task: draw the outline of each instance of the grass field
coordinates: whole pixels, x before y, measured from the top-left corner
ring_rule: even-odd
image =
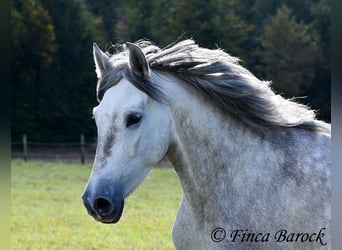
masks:
[[[174,249],[171,234],[172,227],[181,198],[181,188],[175,173],[172,169],[154,169],[138,189],[126,200],[123,216],[118,224],[104,224],[97,222],[88,215],[82,203],[80,196],[85,186],[92,167],[88,165],[78,165],[35,162],[12,161],[11,172],[11,249],[48,249]]]

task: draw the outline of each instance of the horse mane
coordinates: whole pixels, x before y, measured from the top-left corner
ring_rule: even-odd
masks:
[[[146,40],[140,40],[134,43],[141,48],[145,55],[151,70],[171,73],[184,82],[193,86],[208,96],[211,101],[224,110],[237,117],[245,123],[254,127],[262,128],[267,127],[295,127],[330,133],[330,125],[315,119],[315,111],[304,105],[297,103],[292,99],[286,99],[272,91],[270,87],[270,82],[260,80],[244,67],[239,64],[239,59],[232,56],[220,49],[212,50],[200,47],[192,40],[188,39],[172,44],[163,49],[161,49],[150,42]],[[128,51],[122,46],[118,45],[115,47],[122,50],[113,55],[107,53],[111,58],[112,65],[98,82],[97,91],[97,97],[100,102],[106,90],[117,83],[124,77],[126,78],[138,88],[156,100],[162,100],[164,97],[163,92],[153,83],[151,79],[143,79],[131,73],[128,64]]]

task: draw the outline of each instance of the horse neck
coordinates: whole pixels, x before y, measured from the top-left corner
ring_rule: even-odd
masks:
[[[213,197],[218,196],[221,191],[227,193],[237,171],[245,166],[250,165],[252,158],[245,157],[241,159],[250,147],[254,147],[259,145],[260,141],[254,133],[237,119],[230,116],[225,112],[213,105],[204,95],[194,88],[187,86],[180,86],[167,87],[171,93],[167,94],[172,97],[171,109],[173,124],[172,139],[167,156],[174,166],[182,185],[184,193],[188,201],[198,208],[202,206],[201,202],[208,199],[207,195]]]

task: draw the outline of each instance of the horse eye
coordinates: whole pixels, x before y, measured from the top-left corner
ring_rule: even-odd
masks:
[[[143,116],[135,114],[131,114],[127,116],[126,127],[130,127],[131,126],[139,123],[142,117]]]

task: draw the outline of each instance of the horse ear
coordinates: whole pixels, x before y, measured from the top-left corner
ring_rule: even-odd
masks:
[[[148,63],[146,58],[142,50],[136,45],[132,43],[127,42],[126,45],[128,49],[129,53],[129,60],[130,68],[135,72],[142,76],[143,78],[147,79],[150,75],[150,71]]]
[[[98,78],[101,78],[106,69],[110,66],[109,57],[98,47],[96,43],[94,43],[93,46],[93,53],[96,69],[96,73]]]

